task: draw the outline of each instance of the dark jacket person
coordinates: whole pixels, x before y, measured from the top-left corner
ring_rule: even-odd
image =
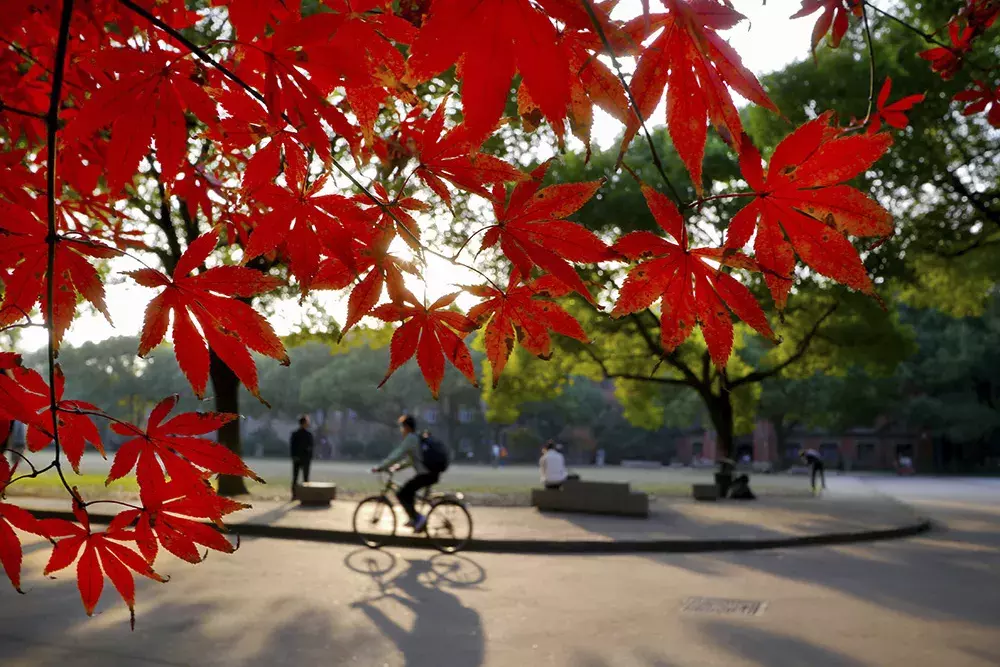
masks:
[[[299,473],[301,469],[304,482],[308,482],[311,462],[314,450],[314,440],[313,435],[308,429],[310,422],[308,415],[302,415],[299,420],[299,429],[293,432],[290,439],[290,452],[293,470],[292,483],[292,496],[295,497],[295,488],[298,482]]]

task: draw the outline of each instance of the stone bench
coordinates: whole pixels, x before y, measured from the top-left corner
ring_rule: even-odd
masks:
[[[324,482],[304,482],[296,485],[295,489],[296,493],[295,498],[304,506],[329,506],[336,496],[336,484]]]
[[[541,510],[642,517],[649,517],[649,499],[646,493],[632,492],[628,483],[610,483],[570,480],[563,484],[562,489],[533,489],[531,495],[531,505]]]
[[[694,484],[692,487],[692,497],[696,500],[705,500],[714,501],[719,499],[719,488],[714,484]]]

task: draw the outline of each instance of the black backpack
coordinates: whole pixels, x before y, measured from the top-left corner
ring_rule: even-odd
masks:
[[[423,464],[429,472],[439,474],[444,472],[448,469],[450,462],[450,453],[446,445],[438,440],[432,437],[429,432],[425,432],[420,438],[421,460]]]

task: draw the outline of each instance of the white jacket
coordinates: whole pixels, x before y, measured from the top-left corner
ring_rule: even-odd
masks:
[[[541,475],[541,479],[543,483],[561,483],[565,481],[568,475],[564,457],[561,453],[551,448],[542,456],[539,462]]]

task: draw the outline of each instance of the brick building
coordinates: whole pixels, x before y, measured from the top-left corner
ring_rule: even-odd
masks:
[[[934,450],[931,438],[926,434],[915,433],[901,424],[885,421],[871,428],[854,428],[839,432],[803,427],[793,427],[785,434],[782,445],[773,423],[759,419],[752,434],[736,437],[732,457],[738,461],[748,458],[755,463],[770,463],[777,471],[797,464],[800,449],[814,449],[822,454],[828,467],[849,470],[880,470],[893,469],[901,456],[910,456],[918,470],[933,467]],[[692,428],[679,435],[675,441],[676,461],[687,465],[696,464],[700,461],[714,461],[718,455],[714,431],[710,429]]]

